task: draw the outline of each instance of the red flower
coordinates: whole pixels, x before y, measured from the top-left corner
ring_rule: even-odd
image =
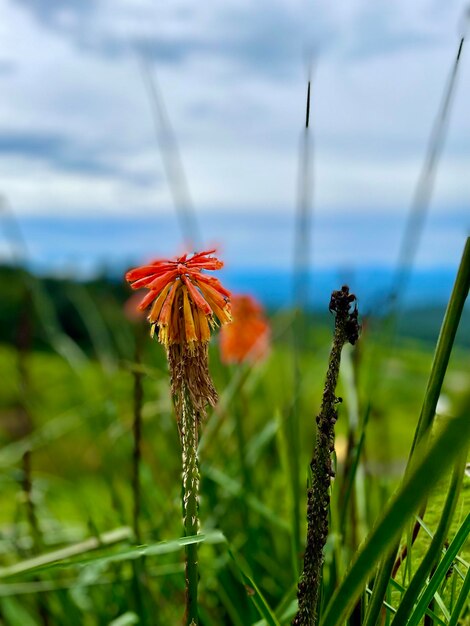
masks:
[[[216,317],[222,325],[231,321],[231,312],[229,298],[230,294],[217,279],[201,272],[205,270],[217,270],[223,267],[223,263],[211,255],[215,249],[194,254],[189,259],[187,253],[175,260],[157,260],[147,265],[127,271],[126,279],[134,289],[146,288],[150,290],[142,300],[138,308],[142,311],[152,304],[148,318],[152,326],[152,334],[157,326],[159,341],[167,347],[173,344],[188,344],[193,345],[197,342],[207,343],[210,337],[210,329],[216,325]]]
[[[246,295],[232,296],[233,323],[221,329],[220,338],[220,344],[221,358],[224,363],[256,362],[266,357],[270,348],[270,328],[262,307],[253,297]]]

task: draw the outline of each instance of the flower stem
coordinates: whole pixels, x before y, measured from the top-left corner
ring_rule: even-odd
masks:
[[[182,500],[184,531],[185,536],[195,536],[198,532],[198,507],[199,473],[197,447],[198,441],[198,419],[188,393],[184,389],[180,422],[180,434],[182,449],[182,459],[183,481]],[[198,580],[199,582],[197,544],[186,545],[186,612],[185,623],[189,626],[198,625]]]
[[[292,623],[295,626],[315,626],[318,620],[317,609],[324,558],[323,551],[328,535],[328,522],[331,478],[334,476],[331,455],[334,450],[334,426],[337,420],[336,404],[341,401],[335,394],[339,373],[342,348],[346,342],[355,343],[358,336],[357,307],[350,313],[350,305],[355,302],[355,298],[346,286],[340,291],[333,292],[330,309],[336,313],[334,336],[324,388],[320,412],[316,419],[317,431],[314,454],[310,464],[312,485],[307,494],[307,539],[304,557],[304,567],[298,583],[298,611]]]

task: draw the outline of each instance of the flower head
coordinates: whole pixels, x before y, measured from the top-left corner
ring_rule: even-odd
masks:
[[[270,347],[270,328],[262,307],[254,298],[248,295],[232,296],[233,323],[221,329],[220,340],[221,360],[226,363],[256,362],[266,357]]]
[[[230,294],[221,284],[217,278],[206,275],[202,270],[217,270],[223,267],[223,263],[210,255],[216,250],[209,250],[191,255],[186,254],[173,260],[157,260],[127,272],[126,277],[133,289],[147,288],[149,291],[139,304],[139,309],[144,310],[151,305],[148,318],[152,326],[152,333],[157,329],[159,341],[167,347],[174,344],[194,346],[200,343],[208,343],[211,330],[216,324],[217,319],[222,325],[231,321],[231,312],[229,298]]]
[[[229,293],[216,278],[203,273],[204,270],[219,270],[224,264],[210,255],[216,250],[210,250],[190,255],[186,254],[174,260],[157,260],[146,265],[130,270],[125,277],[134,289],[145,288],[149,290],[140,303],[138,309],[144,310],[150,307],[148,318],[151,324],[152,334],[157,330],[159,340],[166,348],[171,378],[171,387],[175,402],[176,412],[180,420],[185,402],[188,398],[199,420],[204,416],[208,404],[214,406],[217,400],[217,395],[208,368],[208,344],[211,330],[219,321],[222,325],[231,321],[231,313]]]

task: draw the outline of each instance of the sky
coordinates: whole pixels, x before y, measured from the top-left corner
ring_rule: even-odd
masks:
[[[175,254],[183,248],[144,73],[149,71],[157,84],[176,138],[192,201],[206,242],[218,245],[230,265],[248,267],[285,267],[292,259],[300,145],[305,114],[306,83],[312,58],[311,136],[313,153],[313,200],[312,263],[318,267],[391,266],[395,262],[404,225],[433,124],[460,39],[467,25],[465,2],[450,0],[341,1],[239,0],[157,3],[151,0],[0,0],[0,193],[17,218],[33,259],[44,266],[80,265]],[[456,267],[470,226],[470,51],[464,48],[453,108],[426,227],[416,260],[419,267]],[[8,241],[0,239],[0,255],[8,256]]]

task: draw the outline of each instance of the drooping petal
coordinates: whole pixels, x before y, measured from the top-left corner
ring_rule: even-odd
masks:
[[[209,284],[203,282],[198,278],[195,282],[206,299],[209,295],[213,301],[217,303],[219,307],[224,308],[227,301],[227,298],[223,295],[217,290]]]
[[[188,290],[184,285],[183,290],[184,305],[183,303],[184,314],[185,332],[186,342],[192,342],[197,341],[197,337],[191,304],[188,295]]]
[[[151,309],[150,314],[148,318],[151,323],[157,322],[161,312],[162,308],[167,297],[169,291],[172,285],[169,282],[161,292],[154,302]]]
[[[224,288],[220,282],[217,278],[210,276],[205,275],[207,274],[198,273],[196,279],[196,280],[210,285],[220,293],[228,298],[231,296],[231,292]]]
[[[203,342],[208,342],[210,338],[210,329],[208,319],[206,315],[199,309],[197,309],[197,314],[199,322],[200,336],[200,340]]]
[[[229,303],[225,301],[224,302],[223,306],[221,306],[214,300],[210,294],[205,294],[208,302],[219,321],[222,324],[230,323],[232,320],[231,312]]]
[[[206,315],[210,315],[212,313],[212,309],[195,286],[187,276],[183,275],[182,274],[181,279],[187,287],[190,295],[193,301]]]
[[[150,304],[157,296],[158,292],[151,290],[142,300],[140,303],[138,308],[141,310],[145,310]]]
[[[193,317],[195,329],[195,332],[197,337],[197,341],[201,341],[201,332],[199,318],[199,314],[200,310],[197,306],[193,304]],[[205,317],[204,313],[202,315]]]
[[[171,311],[171,318],[169,326],[169,331],[168,340],[170,344],[176,343],[180,344],[185,342],[184,311],[182,293],[182,285],[181,281],[178,281],[178,290]]]
[[[181,286],[181,282],[179,281],[172,285],[171,290],[167,296],[162,308],[159,318],[158,323],[164,325],[168,325],[171,319],[172,308],[176,295],[178,291]]]

